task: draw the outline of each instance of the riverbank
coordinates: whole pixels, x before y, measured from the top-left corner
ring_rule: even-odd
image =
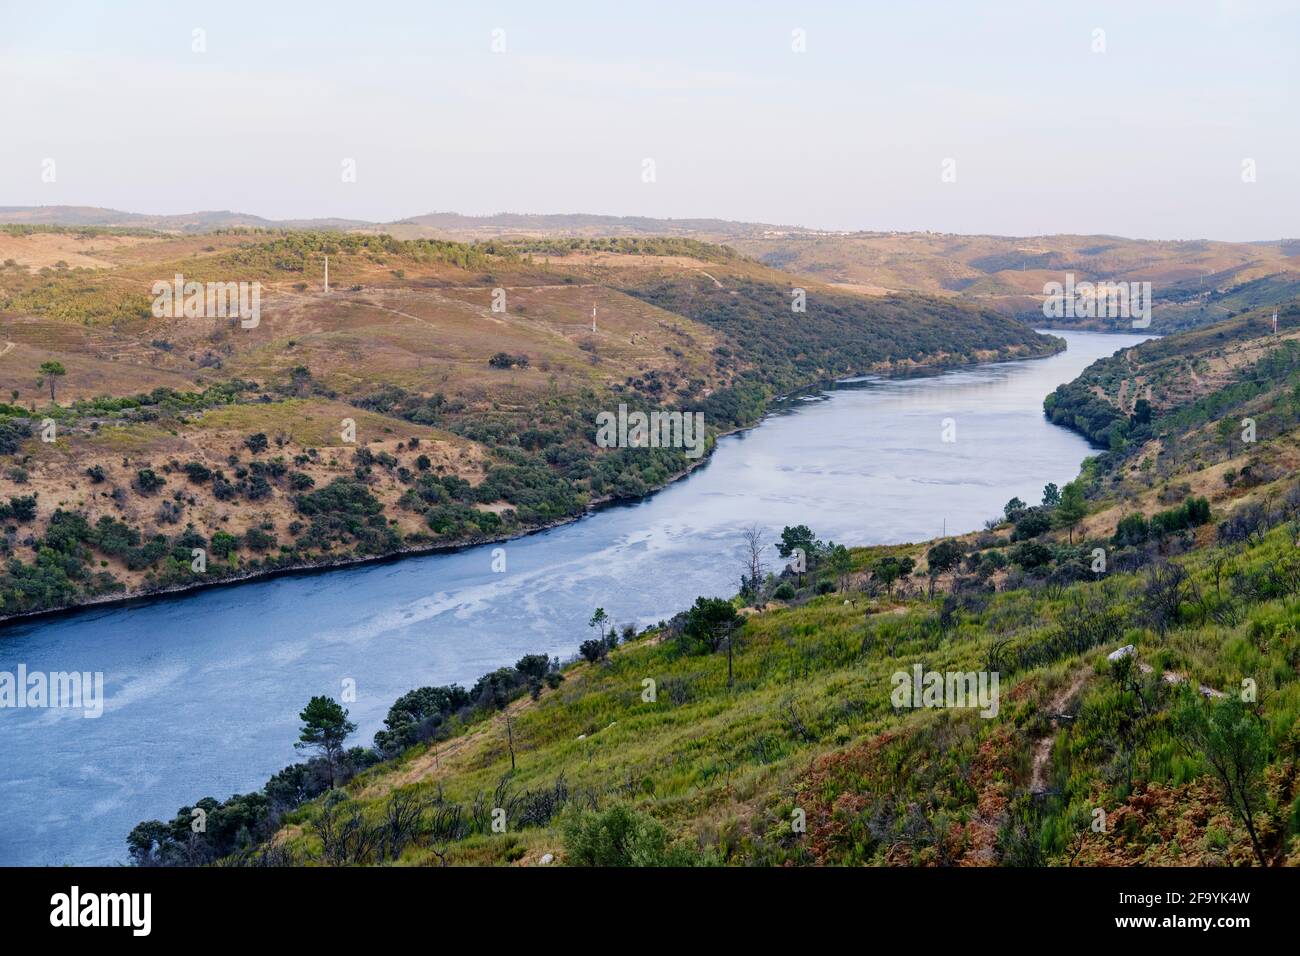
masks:
[[[381,728],[389,705],[413,687],[472,682],[531,653],[567,659],[590,634],[584,623],[599,606],[620,626],[651,627],[704,596],[736,592],[743,530],[758,522],[771,542],[785,525],[809,524],[824,541],[894,545],[950,533],[980,528],[1013,495],[1036,500],[1046,482],[1066,483],[1092,451],[1084,440],[1044,419],[1041,397],[1125,340],[1110,336],[1069,334],[1070,350],[1042,360],[1018,360],[934,374],[844,382],[810,400],[798,395],[753,427],[722,437],[705,467],[640,501],[604,507],[583,519],[513,541],[506,573],[492,573],[491,545],[248,582],[167,599],[73,611],[56,618],[12,623],[0,645],[5,660],[38,671],[76,670],[105,673],[105,715],[100,721],[52,720],[49,713],[9,710],[0,721],[0,745],[11,765],[8,800],[0,803],[0,863],[115,863],[125,859],[124,836],[141,819],[166,818],[196,796],[248,793],[296,758],[297,714],[312,695],[340,696],[344,679],[357,689],[346,704],[363,743]],[[960,441],[940,441],[943,417],[958,419]],[[29,817],[32,805],[46,808],[41,821]]]
[[[834,385],[834,381],[816,380],[791,393],[771,397],[766,401],[761,415],[752,423],[717,432],[703,455],[638,497],[618,498],[607,495],[592,500],[580,513],[505,533],[447,543],[410,545],[377,554],[324,557],[206,577],[202,580],[113,592],[55,606],[0,616],[0,639],[9,625],[61,617],[89,608],[130,607],[161,599],[175,599],[210,589],[235,587],[252,582],[293,576],[322,574],[337,570],[385,564],[414,557],[456,553],[487,545],[502,545],[579,521],[606,508],[633,505],[649,498],[690,475],[710,460],[720,439],[756,428],[781,403]],[[911,361],[878,366],[848,377],[874,376],[901,379],[940,374],[1010,361],[1045,359],[1061,353],[1066,347],[1064,338],[1050,336],[1058,344],[1033,355],[1002,354],[1008,350],[991,350],[978,362],[958,361],[940,352],[931,363]]]

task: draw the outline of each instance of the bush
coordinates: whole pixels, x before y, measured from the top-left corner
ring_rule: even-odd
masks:
[[[1046,546],[1036,542],[1029,541],[1019,544],[1012,552],[1011,560],[1023,568],[1028,570],[1044,566],[1051,563],[1053,555],[1051,550]]]
[[[1011,537],[1013,541],[1028,540],[1046,532],[1051,529],[1051,518],[1049,512],[1044,509],[1033,509],[1026,512],[1016,523]]]
[[[196,484],[203,484],[211,480],[213,473],[207,466],[198,461],[191,461],[186,463],[183,467],[189,481]]]
[[[277,543],[276,537],[260,528],[255,527],[249,529],[244,536],[244,543],[252,550],[262,552],[273,548]]]
[[[14,454],[18,452],[24,439],[31,437],[32,432],[30,426],[22,422],[0,421],[0,454]]]
[[[566,851],[566,863],[573,866],[600,867],[667,867],[701,865],[699,857],[683,847],[670,847],[665,828],[652,818],[624,806],[615,806],[602,812],[572,812],[567,815],[562,826]]]
[[[792,584],[787,581],[779,585],[774,592],[773,597],[778,600],[787,601],[792,600],[796,595],[796,590]]]
[[[138,470],[134,484],[138,491],[143,494],[151,494],[166,484],[165,479],[158,475],[150,468],[147,468]]]

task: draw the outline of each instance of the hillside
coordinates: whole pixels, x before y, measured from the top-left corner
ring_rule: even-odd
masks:
[[[786,528],[780,550],[801,547],[810,558],[806,574],[760,575],[735,599],[702,597],[690,610],[645,631],[595,635],[574,663],[526,657],[471,687],[420,687],[395,703],[373,747],[353,746],[285,769],[260,792],[194,804],[207,813],[207,835],[191,836],[192,807],[136,827],[128,844],[137,863],[376,864],[1280,866],[1300,864],[1300,531],[1300,485],[1293,479],[1300,418],[1300,349],[1251,315],[1232,323],[1148,343],[1097,364],[1072,386],[1138,374],[1159,398],[1066,488],[1047,487],[1041,505],[1013,499],[983,532],[913,545],[848,550],[820,543],[808,528]],[[997,688],[966,706],[915,706],[906,694],[917,668],[929,675],[969,674]],[[1210,370],[1187,392],[1169,395],[1162,386],[1187,368]],[[1257,420],[1256,440],[1242,440],[1244,417]]]
[[[600,502],[641,497],[694,467],[720,434],[755,423],[775,396],[831,377],[1052,353],[1062,344],[993,312],[918,296],[867,298],[800,280],[715,245],[674,238],[464,243],[353,233],[236,230],[196,235],[90,226],[77,229],[29,225],[0,228],[0,498],[4,505],[0,617],[289,569],[333,564],[506,537],[576,517]],[[596,415],[624,404],[639,410],[688,410],[705,416],[701,447],[596,447]],[[258,319],[180,309],[155,315],[155,283],[171,287],[178,274],[188,283],[260,282]],[[791,311],[795,287],[806,289],[806,311]]]
[[[1286,301],[1300,295],[1300,242],[1146,241],[1110,236],[1046,236],[1024,237],[966,236],[935,233],[857,233],[834,235],[794,232],[778,236],[747,237],[728,240],[739,251],[779,268],[870,295],[907,290],[949,296],[985,306],[1040,326],[1124,331],[1132,327],[1130,318],[1043,317],[1044,286],[1072,274],[1077,282],[1151,282],[1153,302],[1150,331],[1165,333],[1218,321],[1247,310]]]
[[[483,216],[433,212],[382,224],[348,219],[276,220],[230,211],[169,215],[145,215],[91,207],[0,207],[0,223],[149,230],[165,233],[208,234],[234,229],[329,230],[392,236],[401,240],[430,239],[466,242],[632,238],[672,237],[724,244],[775,269],[851,293],[877,296],[913,293],[968,302],[1038,326],[1127,331],[1132,319],[1121,316],[1044,316],[1045,286],[1073,276],[1075,282],[1152,283],[1151,331],[1165,333],[1219,321],[1253,309],[1278,305],[1300,295],[1300,239],[1248,242],[1135,240],[1114,236],[1065,235],[1017,237],[931,233],[825,231],[796,226],[711,219],[670,219],[582,214],[499,214]]]

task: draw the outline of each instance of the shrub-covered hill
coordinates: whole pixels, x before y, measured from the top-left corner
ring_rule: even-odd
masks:
[[[1300,300],[1277,309],[1279,331],[1273,333],[1272,309],[1261,310],[1188,332],[1148,341],[1092,363],[1076,380],[1058,387],[1045,401],[1046,412],[1055,423],[1075,429],[1099,446],[1131,453],[1150,439],[1186,432],[1190,424],[1212,420],[1227,408],[1245,405],[1251,399],[1269,394],[1291,381],[1300,362]]]
[[[788,271],[873,294],[910,291],[935,294],[997,310],[1040,328],[1045,321],[1044,303],[1050,283],[1083,282],[1150,283],[1151,332],[1166,334],[1224,320],[1252,309],[1284,303],[1300,293],[1300,246],[1293,240],[1238,243],[1199,240],[1183,241],[1132,240],[1110,235],[1065,235],[1022,237],[979,236],[938,233],[871,233],[829,234],[806,231],[784,231],[731,237],[727,241],[741,252]],[[1131,332],[1131,318],[1102,310],[1102,315],[1075,314],[1051,317],[1051,326]]]
[[[832,375],[1052,353],[1061,344],[1009,320],[922,300],[886,304],[820,288],[807,289],[807,308],[792,321],[790,292],[801,282],[717,246],[674,237],[475,244],[341,232],[224,230],[194,237],[106,229],[0,229],[5,254],[0,270],[0,618],[99,600],[504,537],[579,516],[597,501],[643,497],[698,462],[682,448],[599,448],[595,443],[597,415],[623,404],[640,410],[677,409],[703,413],[709,449],[719,434],[756,422],[774,396]],[[154,317],[153,284],[179,275],[187,282],[262,283],[261,319],[249,328],[233,316]],[[699,297],[689,314],[678,311],[699,285],[728,292]]]

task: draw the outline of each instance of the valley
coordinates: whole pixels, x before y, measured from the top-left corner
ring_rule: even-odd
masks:
[[[973,362],[1051,354],[1061,343],[995,313],[915,295],[869,299],[783,274],[723,247],[680,238],[609,240],[595,248],[543,241],[481,244],[328,233],[173,235],[15,226],[0,274],[0,308],[7,351],[0,359],[0,497],[12,521],[1,541],[8,569],[0,576],[0,615],[26,614],[276,572],[501,539],[577,517],[601,502],[637,499],[685,472],[699,455],[683,448],[601,449],[594,445],[597,414],[619,407],[686,409],[704,415],[709,448],[719,435],[754,424],[776,396],[845,375],[957,366]],[[156,318],[150,299],[155,282],[170,287],[176,275],[188,282],[259,282],[262,318],[252,329],[235,316]],[[37,265],[56,253],[97,265]],[[806,312],[791,309],[793,289],[804,290]],[[324,291],[324,257],[330,256],[331,289]],[[51,524],[59,526],[59,546],[49,551]]]

